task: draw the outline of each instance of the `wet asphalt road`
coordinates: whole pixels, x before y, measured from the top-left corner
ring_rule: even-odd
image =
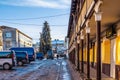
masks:
[[[68,69],[66,60],[62,59],[56,59],[52,60],[48,59],[49,60],[37,60],[33,62],[32,62],[29,64],[23,65],[25,66],[20,66],[20,67],[18,66],[14,68],[11,70],[2,70],[4,69],[0,68],[0,80],[71,80],[71,77]]]

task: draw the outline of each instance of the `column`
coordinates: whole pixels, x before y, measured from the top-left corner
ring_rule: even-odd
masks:
[[[89,24],[89,20],[87,20],[86,25],[86,40],[87,38],[86,42],[87,52],[87,79],[89,80],[90,78],[90,52],[89,47],[90,35],[90,29],[88,25]]]
[[[78,33],[77,35],[77,70],[80,71],[80,69],[79,64],[80,66],[79,60],[80,62],[79,55],[79,47],[80,39],[79,41],[80,37]]]
[[[96,20],[95,18],[96,22],[96,41],[97,47],[96,45],[97,49],[96,52],[97,50],[97,80],[101,80],[101,14],[102,13],[98,12],[94,14],[96,15],[95,16]]]
[[[101,21],[102,15],[100,11],[101,11],[100,8],[100,7],[102,3],[102,1],[98,1],[96,4],[95,9],[95,14],[96,28],[96,41],[97,47],[96,45],[97,49],[96,51],[97,53],[97,80],[101,80]]]
[[[83,51],[84,47],[83,49],[84,45],[83,47],[84,41],[83,42],[84,38],[83,31],[81,31],[81,38],[80,36],[81,42],[81,72],[84,73],[84,67],[83,56],[84,58],[83,53]]]

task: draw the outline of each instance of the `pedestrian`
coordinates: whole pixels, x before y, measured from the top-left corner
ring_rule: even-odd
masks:
[[[59,56],[57,54],[57,60]]]

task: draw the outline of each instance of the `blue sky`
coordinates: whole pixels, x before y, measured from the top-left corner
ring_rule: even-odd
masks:
[[[51,34],[52,40],[57,39],[64,40],[64,39],[67,34],[68,24],[69,19],[70,7],[71,0],[0,0],[0,25],[4,25],[16,28],[25,33],[31,37],[33,38],[33,42],[37,42],[39,39],[39,32],[43,31],[42,30],[43,25],[44,21],[48,21],[49,24],[51,29]],[[49,16],[59,15],[60,14],[67,14],[65,15],[60,16],[45,18],[36,19],[20,20],[14,20],[17,19],[34,18]],[[33,24],[40,25],[42,26],[28,25],[23,25],[25,24]],[[53,25],[67,25],[65,26],[51,26]],[[15,23],[19,23],[20,24],[15,24]]]

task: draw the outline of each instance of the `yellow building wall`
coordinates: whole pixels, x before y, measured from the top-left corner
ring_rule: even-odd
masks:
[[[84,48],[83,57],[83,61],[85,61],[86,63],[87,59],[86,48]]]
[[[116,41],[116,64],[119,65],[120,65],[120,36],[117,36]]]
[[[90,52],[90,62],[93,62],[93,49],[91,47]],[[84,57],[84,61],[87,61],[87,56],[86,47],[84,50],[84,55],[83,53]],[[81,55],[80,56],[81,58]],[[80,58],[80,60],[81,60],[81,59]]]
[[[90,62],[93,62],[93,49],[91,47],[90,52]]]
[[[103,46],[104,41],[101,45],[101,56],[102,60],[101,58],[103,64],[104,60],[105,53],[104,55],[104,53],[105,49],[103,48],[104,44]]]
[[[103,43],[101,45],[101,53],[102,63],[105,63],[110,64],[110,40],[108,39],[103,40]]]
[[[102,63],[107,63],[107,64],[110,64],[110,40],[107,39],[106,40],[103,40],[103,42],[101,43],[101,59],[102,59]],[[97,61],[97,53],[96,50],[98,49],[96,48],[96,43],[94,47],[94,53],[96,54],[94,55],[94,60],[95,62]],[[90,62],[93,62],[93,48],[90,49]],[[86,48],[84,48],[84,54],[83,55],[84,56],[84,61],[87,61],[87,53],[86,53]],[[119,47],[120,47],[120,39],[119,39]],[[80,61],[81,61],[81,54],[79,56],[80,56]],[[118,53],[120,53],[120,50],[118,50]],[[117,58],[120,61],[120,58]],[[120,37],[119,37],[120,38]],[[119,49],[120,49],[120,48]],[[120,54],[119,54],[120,55]],[[120,56],[119,57],[120,57]],[[120,62],[119,63],[120,63]]]
[[[95,55],[93,56],[95,56],[94,60],[96,63],[97,57],[96,59],[97,55],[97,51],[96,53],[97,49],[96,46],[96,42],[94,47],[95,51]]]

